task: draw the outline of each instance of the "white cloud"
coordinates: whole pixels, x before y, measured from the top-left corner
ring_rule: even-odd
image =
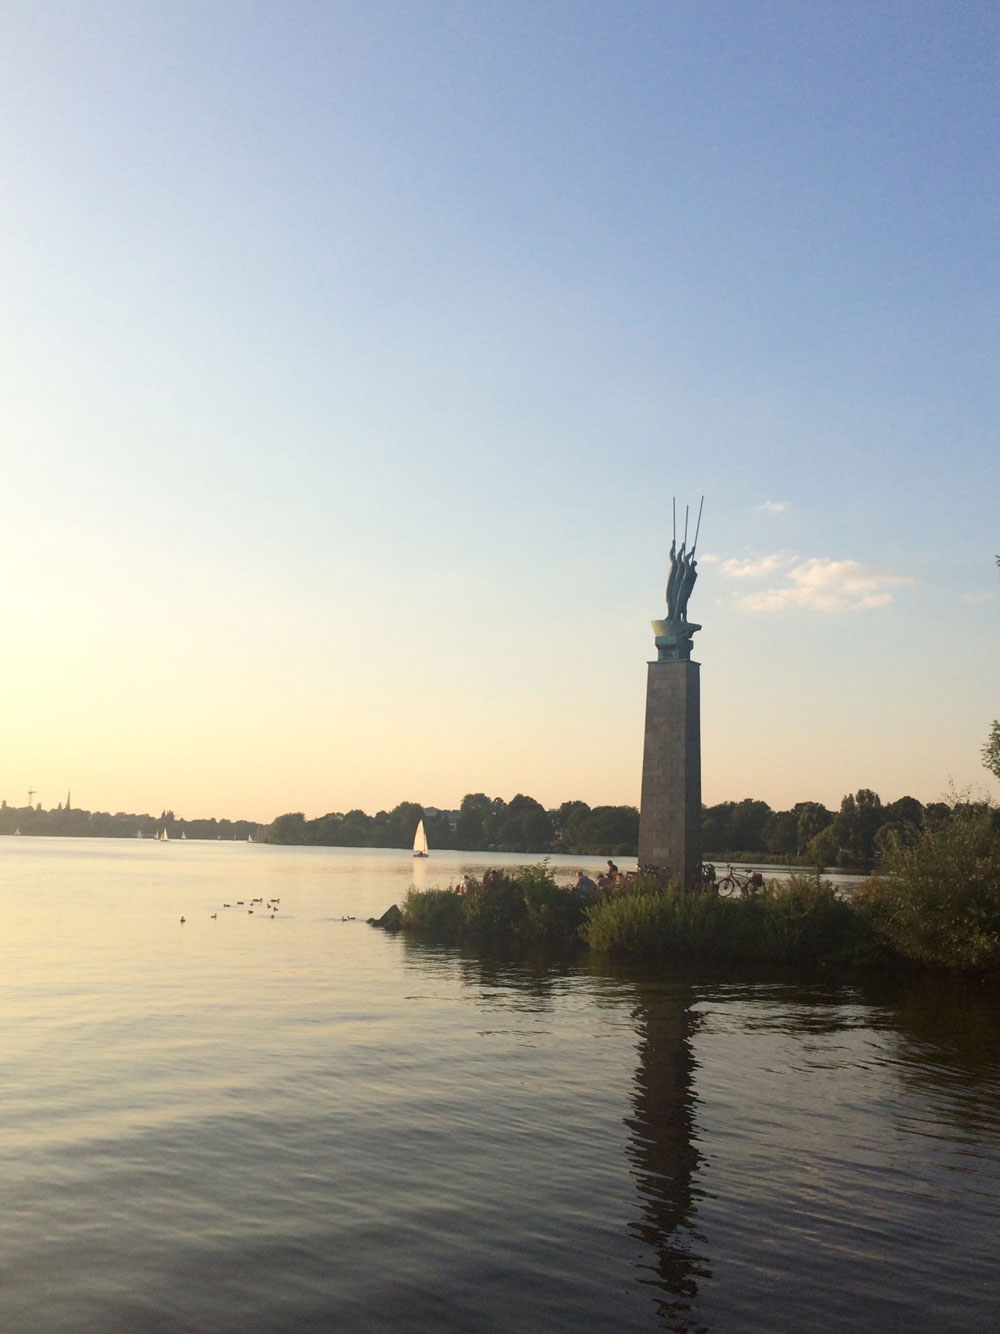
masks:
[[[781,565],[788,563],[789,558],[776,553],[772,553],[761,557],[740,559],[732,558],[722,561],[719,565],[719,571],[728,577],[738,579],[757,578],[771,573]]]
[[[768,500],[757,506],[758,510],[770,513],[781,513],[786,511],[789,507],[788,501],[776,501]]]
[[[788,570],[786,585],[739,596],[735,602],[741,609],[752,612],[780,611],[799,608],[827,611],[857,610],[875,608],[888,604],[899,587],[913,584],[914,580],[890,570],[866,565],[852,560],[837,561],[827,558],[812,558]]]

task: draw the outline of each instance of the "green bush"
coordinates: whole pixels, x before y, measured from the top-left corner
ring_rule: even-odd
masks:
[[[584,919],[584,903],[579,895],[556,884],[548,867],[544,864],[519,868],[513,873],[496,870],[487,871],[480,882],[467,877],[467,890],[462,896],[450,890],[409,891],[403,907],[403,927],[439,941],[462,942],[485,947],[539,945],[560,947],[579,942],[579,931]]]
[[[411,887],[403,904],[403,921],[405,927],[438,940],[450,940],[459,938],[462,920],[462,899],[451,889],[444,890],[436,889],[417,891]]]
[[[662,888],[643,880],[630,893],[600,902],[589,909],[583,935],[592,949],[610,954],[652,957],[746,960],[795,963],[827,961],[854,962],[872,950],[871,934],[845,903],[838,899],[832,886],[814,876],[796,875],[783,884],[769,883],[762,892],[749,898],[723,899],[710,892],[688,892],[673,884]]]
[[[1000,811],[989,804],[957,803],[950,819],[935,820],[894,840],[884,853],[882,871],[856,890],[851,901],[858,914],[903,958],[928,965],[959,969],[1000,967]]]

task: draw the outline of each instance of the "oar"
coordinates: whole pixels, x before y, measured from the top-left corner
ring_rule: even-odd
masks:
[[[704,501],[704,496],[702,496],[699,508],[699,512],[694,540],[691,550],[691,554],[693,555],[696,548],[699,533]]]

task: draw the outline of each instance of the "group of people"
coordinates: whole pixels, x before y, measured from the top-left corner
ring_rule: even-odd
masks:
[[[608,859],[606,872],[602,872],[595,881],[582,870],[578,871],[576,880],[568,889],[578,892],[587,900],[591,901],[625,887],[634,873],[622,873],[612,860]],[[461,878],[454,888],[454,893],[463,897],[476,883],[466,873]],[[484,888],[489,888],[494,877],[500,876],[503,872],[493,871],[486,871],[481,882]]]
[[[596,882],[582,870],[578,871],[576,880],[570,888],[580,893],[586,898],[591,900],[610,893],[625,886],[629,877],[622,873],[614,862],[609,859],[607,863],[608,870],[598,876]]]

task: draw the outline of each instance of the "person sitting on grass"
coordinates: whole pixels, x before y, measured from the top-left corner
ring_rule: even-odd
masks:
[[[571,888],[579,892],[587,899],[595,899],[598,895],[598,888],[594,881],[587,876],[583,870],[578,871],[577,880]]]

